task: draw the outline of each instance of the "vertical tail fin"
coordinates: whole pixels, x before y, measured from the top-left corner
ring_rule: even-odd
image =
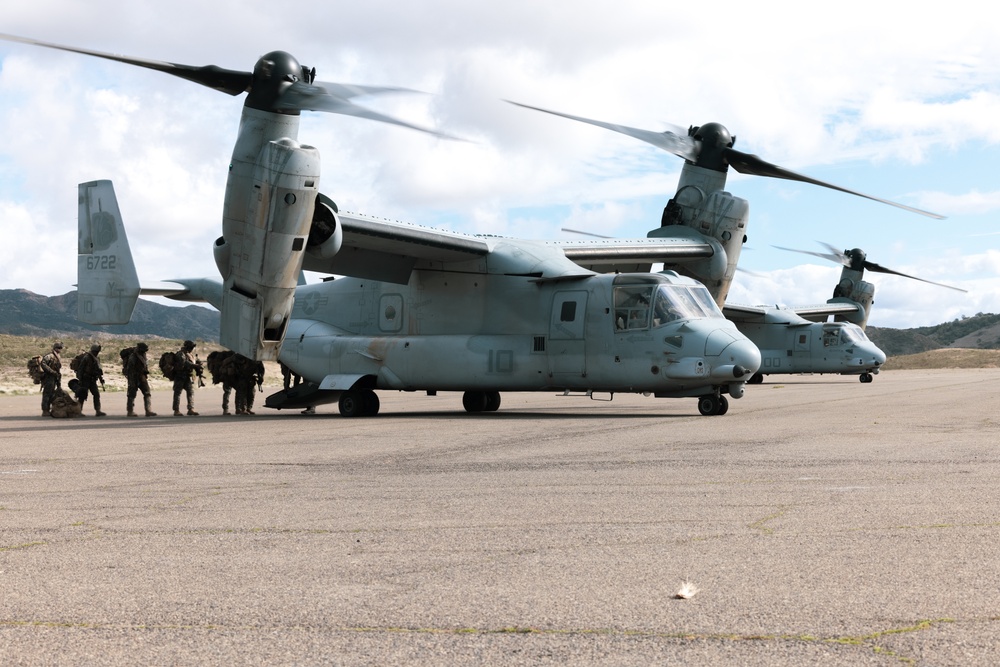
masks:
[[[78,234],[78,320],[92,324],[125,324],[129,322],[140,291],[139,282],[111,180],[99,180],[79,184]]]

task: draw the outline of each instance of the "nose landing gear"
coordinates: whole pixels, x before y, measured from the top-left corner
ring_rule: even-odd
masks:
[[[723,395],[717,393],[698,397],[698,408],[701,415],[708,416],[720,416],[727,413],[729,406],[728,399]]]

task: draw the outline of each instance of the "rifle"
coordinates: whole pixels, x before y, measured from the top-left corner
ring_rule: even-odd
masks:
[[[205,384],[203,374],[204,372],[202,364],[200,360],[196,355],[195,359],[196,361],[194,367],[195,372],[198,379],[198,384],[199,388],[205,387]]]

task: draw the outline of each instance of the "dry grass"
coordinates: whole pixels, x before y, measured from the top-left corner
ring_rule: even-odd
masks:
[[[148,357],[151,369],[149,380],[151,390],[166,389],[173,385],[159,371],[156,363],[163,352],[178,350],[183,341],[157,338],[144,338],[98,335],[87,338],[60,337],[65,347],[63,351],[63,372],[64,384],[74,375],[69,369],[69,361],[78,353],[88,350],[93,343],[100,343],[103,349],[100,356],[106,382],[105,391],[126,391],[127,381],[122,373],[119,352],[122,348],[131,347],[143,339],[149,346]],[[0,334],[0,394],[21,394],[37,392],[40,388],[27,376],[27,361],[33,356],[48,353],[56,337],[15,336]],[[277,363],[265,362],[265,386],[281,386],[281,376]],[[223,349],[219,344],[197,341],[196,353],[203,361],[211,351]],[[210,384],[212,380],[206,370],[205,381]]]
[[[974,368],[1000,368],[1000,349],[944,348],[916,354],[890,357],[884,366],[884,370],[928,369],[959,368],[963,369]]]

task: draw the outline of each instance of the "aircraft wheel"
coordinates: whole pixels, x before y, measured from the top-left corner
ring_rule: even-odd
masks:
[[[722,396],[718,395],[710,394],[698,398],[698,408],[701,415],[707,416],[719,414],[718,413],[721,403]]]
[[[727,413],[729,408],[729,401],[725,396],[719,395],[719,407],[716,413],[717,415],[721,416]]]
[[[484,410],[487,412],[494,412],[498,410],[501,403],[501,394],[497,391],[486,392],[486,402]]]
[[[488,400],[486,392],[478,391],[466,391],[463,396],[463,405],[466,411],[470,413],[476,413],[486,411]]]
[[[747,382],[749,384],[762,384],[764,379],[763,374],[759,373],[754,373]]]
[[[380,401],[377,394],[371,390],[362,390],[363,416],[374,416],[378,414],[380,407]]]
[[[859,379],[861,383],[871,383],[873,380],[873,375],[870,373],[861,373]]]
[[[339,409],[341,416],[350,418],[364,415],[365,400],[362,392],[354,390],[350,390],[342,393],[339,400]]]

